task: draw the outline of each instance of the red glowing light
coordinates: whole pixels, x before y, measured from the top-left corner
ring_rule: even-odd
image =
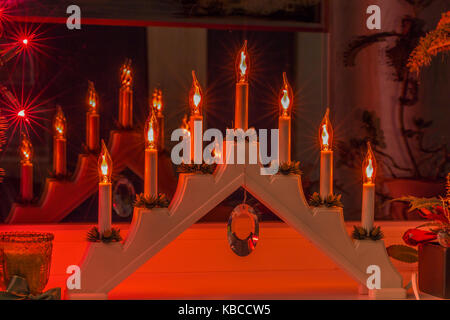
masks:
[[[22,42],[25,46],[26,45],[28,44],[28,39],[23,39]]]
[[[24,118],[25,116],[25,110],[21,109],[23,110],[20,110],[17,114],[18,116]]]

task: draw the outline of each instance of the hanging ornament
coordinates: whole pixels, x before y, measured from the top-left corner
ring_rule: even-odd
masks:
[[[233,252],[239,256],[246,256],[253,252],[259,239],[259,223],[257,214],[255,212],[254,208],[246,204],[244,198],[244,203],[235,207],[230,216],[227,227],[227,236],[229,245]]]
[[[133,211],[133,202],[136,196],[135,189],[131,181],[126,178],[122,178],[117,181],[114,187],[113,194],[113,209],[116,214],[123,218],[127,217],[131,215]]]

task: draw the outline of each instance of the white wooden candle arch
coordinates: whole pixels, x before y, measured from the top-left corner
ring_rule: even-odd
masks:
[[[369,294],[376,298],[406,298],[406,291],[402,286],[402,278],[391,262],[386,251],[384,241],[354,241],[348,236],[344,223],[342,208],[312,208],[308,205],[303,192],[300,175],[278,175],[268,176],[260,175],[260,164],[219,164],[213,175],[195,174],[180,174],[176,191],[169,207],[153,209],[135,208],[133,218],[128,235],[123,243],[90,243],[81,264],[81,290],[66,290],[66,297],[70,299],[106,299],[109,292],[192,225],[240,187],[244,188],[285,222],[308,239],[364,287],[369,276],[366,269],[372,265],[380,267],[381,288],[369,290]]]

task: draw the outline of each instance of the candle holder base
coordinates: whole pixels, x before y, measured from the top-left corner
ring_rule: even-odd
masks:
[[[372,265],[380,266],[381,287],[387,289],[373,294],[380,296],[381,293],[397,297],[402,289],[402,278],[389,259],[383,241],[352,241],[346,231],[342,208],[309,208],[303,193],[300,175],[284,175],[278,174],[270,176],[261,175],[261,165],[238,165],[224,164],[218,166],[212,175],[180,174],[176,192],[168,208],[149,209],[135,208],[131,226],[122,248],[106,245],[90,246],[81,265],[82,290],[72,290],[72,293],[108,293],[142,265],[174,240],[183,232],[240,187],[245,189],[295,230],[307,238],[358,282],[365,284],[370,274],[367,274],[367,268]]]

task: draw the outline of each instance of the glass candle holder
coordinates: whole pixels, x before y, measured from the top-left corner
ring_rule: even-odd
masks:
[[[0,234],[0,285],[4,291],[13,276],[20,276],[27,280],[30,293],[34,295],[41,293],[47,284],[49,278],[52,250],[52,242],[55,236],[50,233],[22,232],[5,232]]]

